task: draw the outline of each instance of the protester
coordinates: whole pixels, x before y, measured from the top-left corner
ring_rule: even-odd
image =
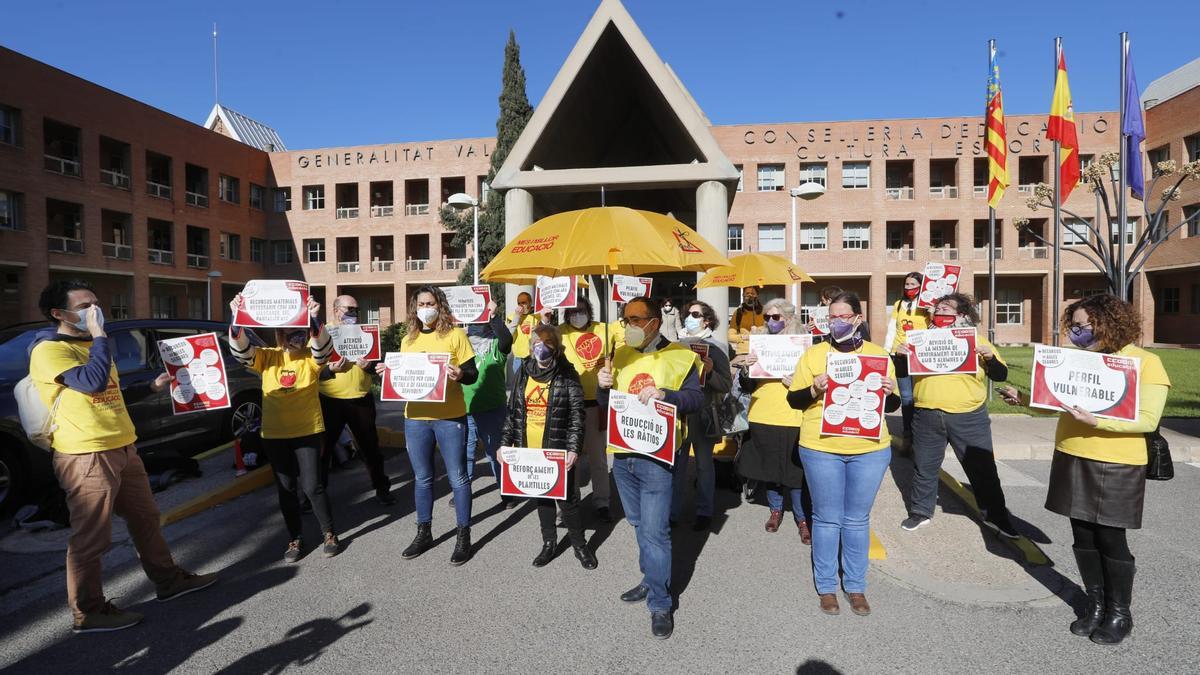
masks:
[[[909,516],[900,524],[903,529],[913,531],[929,524],[935,510],[940,473],[947,443],[952,447],[969,480],[985,524],[1007,538],[1014,539],[1020,537],[1010,520],[994,457],[990,418],[987,408],[988,381],[1003,382],[1007,380],[1007,366],[997,348],[978,334],[976,348],[977,370],[975,374],[922,375],[914,377],[915,416],[913,421],[914,441],[913,449],[914,469],[909,498]],[[933,328],[975,328],[980,322],[973,298],[960,292],[937,299],[930,319]],[[906,343],[897,348],[896,355],[908,359],[910,349]]]
[[[320,404],[325,426],[323,476],[327,478],[334,454],[332,450],[338,441],[344,427],[349,426],[362,456],[378,501],[384,505],[392,505],[396,501],[390,494],[390,481],[384,469],[384,460],[380,451],[376,420],[376,408],[372,388],[375,363],[364,359],[352,360],[341,358],[325,365],[320,374]],[[342,295],[335,298],[329,326],[358,324],[359,305],[354,296]]]
[[[820,289],[819,306],[827,308],[832,299],[844,292],[840,286],[834,285],[826,285]],[[828,340],[830,336],[818,333],[816,323],[810,314],[806,327],[809,333],[813,335],[813,344],[817,344]]]
[[[675,432],[676,452],[683,436],[682,419],[700,410],[705,395],[699,383],[700,360],[690,348],[671,342],[659,334],[662,317],[658,304],[649,298],[639,297],[626,304],[623,311],[626,343],[598,373],[598,400],[602,409],[607,409],[610,389],[637,395],[644,405],[657,399],[675,405],[678,417]],[[672,494],[672,467],[644,455],[618,451],[610,445],[609,451],[615,453],[613,473],[628,522],[634,527],[638,543],[640,566],[643,578],[639,584],[619,597],[626,602],[646,601],[651,614],[651,632],[655,637],[665,639],[673,633],[672,599],[669,588],[671,576],[671,545],[669,522]]]
[[[911,272],[905,276],[903,284],[903,297],[894,303],[884,344],[891,355],[897,372],[903,424],[902,451],[907,452],[911,450],[913,442],[913,419],[915,412],[913,393],[913,381],[907,371],[907,359],[902,355],[896,353],[899,347],[905,344],[907,339],[907,331],[926,329],[929,325],[927,312],[917,307],[920,290],[923,280],[923,274],[916,272]]]
[[[753,328],[760,328],[764,326],[765,322],[762,314],[763,308],[759,298],[759,288],[752,286],[742,288],[743,298],[742,303],[734,312],[728,334],[730,348],[737,354],[746,354],[748,347],[748,337]]]
[[[519,373],[521,368],[521,360],[529,357],[530,335],[533,327],[539,323],[539,319],[533,311],[533,298],[529,292],[520,292],[517,297],[517,306],[508,319],[507,329],[512,336],[513,341],[511,350],[512,358],[511,374],[515,375]]]
[[[678,341],[681,324],[680,311],[674,306],[674,301],[670,298],[664,298],[661,303],[663,319],[662,329],[660,333],[669,340],[673,342]]]
[[[301,492],[307,497],[319,522],[323,536],[322,552],[327,558],[336,555],[341,547],[336,535],[321,462],[322,438],[325,428],[319,396],[319,376],[332,351],[332,343],[326,328],[317,321],[321,304],[310,296],[308,304],[310,326],[274,330],[276,347],[255,347],[245,329],[231,325],[229,330],[230,348],[235,358],[244,366],[260,374],[262,385],[262,443],[272,466],[280,508],[289,534],[289,543],[284,555],[285,562],[296,563],[302,554]],[[239,292],[230,303],[231,316],[236,315],[243,301]]]
[[[803,355],[797,366],[787,399],[792,408],[803,411],[800,436],[800,455],[812,497],[813,512],[812,539],[813,574],[821,610],[828,614],[840,614],[838,599],[840,550],[841,585],[855,614],[868,615],[871,610],[865,595],[870,541],[869,520],[871,508],[891,458],[891,440],[886,424],[882,424],[880,439],[828,436],[821,435],[825,391],[828,387],[827,357],[832,353],[887,356],[887,350],[865,340],[857,330],[863,321],[861,302],[856,294],[847,292],[836,296],[830,304],[831,340],[814,346]],[[895,394],[894,368],[889,362],[887,375],[882,381],[881,394],[886,396],[885,410],[890,412],[900,406],[900,400]]]
[[[470,324],[467,328],[467,336],[474,353],[478,377],[474,383],[462,387],[467,414],[466,469],[468,484],[473,483],[477,446],[481,443],[495,479],[499,481],[499,467],[496,454],[501,444],[500,438],[505,419],[506,391],[505,363],[513,345],[512,335],[497,312],[496,302],[491,302],[488,306],[491,318],[488,323]],[[506,508],[513,508],[518,504],[514,499],[501,497]]]
[[[751,392],[751,401],[748,412],[749,432],[737,455],[737,469],[742,478],[764,482],[767,487],[767,499],[770,513],[764,529],[770,533],[777,532],[784,514],[786,492],[801,541],[806,545],[812,542],[810,526],[812,504],[798,452],[798,442],[803,414],[788,404],[788,390],[794,377],[790,374],[780,379],[751,379],[749,369],[758,361],[755,354],[737,356],[733,362],[739,369],[739,379],[743,391]],[[779,297],[770,301],[764,306],[765,332],[769,334],[800,334],[805,329],[796,316],[794,304]]]
[[[591,483],[592,506],[598,519],[606,523],[612,522],[610,507],[611,494],[608,459],[606,447],[603,411],[597,404],[597,374],[602,366],[612,338],[610,333],[607,344],[604,324],[594,321],[592,306],[587,297],[581,297],[576,307],[565,311],[565,323],[561,328],[561,337],[565,356],[578,373],[584,395],[585,425],[582,453],[585,461],[581,468],[578,484],[582,486]]]
[[[580,497],[575,466],[583,447],[585,417],[584,394],[578,373],[564,355],[559,329],[550,325],[542,324],[534,328],[531,338],[531,357],[526,359],[513,387],[502,434],[502,444],[507,447],[555,449],[566,451],[566,500],[560,501],[548,498],[535,498],[543,543],[541,550],[532,563],[534,567],[544,567],[555,557],[558,540],[555,519],[556,501],[559,505],[575,555],[585,569],[596,569],[598,561],[587,545],[579,505]]]
[[[435,443],[444,462],[452,491],[457,526],[455,547],[450,560],[452,565],[462,565],[471,558],[470,528],[472,493],[466,470],[466,408],[462,386],[474,384],[479,376],[474,353],[466,333],[454,325],[454,320],[443,290],[423,284],[411,294],[408,305],[407,332],[401,343],[401,351],[407,353],[449,353],[450,361],[444,402],[410,402],[406,404],[404,429],[408,455],[414,471],[414,498],[417,517],[417,534],[400,556],[405,559],[417,558],[433,544],[432,521],[434,466],[433,454]],[[376,371],[385,376],[386,368],[381,362]]]
[[[713,340],[713,331],[719,327],[720,321],[712,307],[700,300],[688,304],[679,342],[687,346],[695,344],[708,346],[708,355],[701,358],[704,377],[705,402],[701,410],[687,417],[687,435],[675,458],[672,510],[672,521],[681,522],[683,505],[686,492],[689,454],[694,454],[696,461],[696,491],[693,530],[699,532],[710,530],[714,510],[716,477],[713,455],[714,446],[723,434],[713,410],[732,389],[732,375],[726,348]]]
[[[1130,609],[1136,562],[1127,542],[1127,530],[1141,528],[1145,491],[1147,447],[1146,434],[1157,430],[1171,384],[1158,356],[1135,345],[1141,337],[1142,316],[1130,303],[1104,293],[1071,303],[1061,316],[1061,330],[1078,349],[1139,358],[1138,420],[1131,422],[1099,418],[1078,406],[1067,408],[1059,416],[1045,508],[1070,519],[1074,542],[1073,549],[1088,599],[1086,613],[1070,625],[1071,632],[1103,645],[1119,644],[1134,628]],[[1009,404],[1028,404],[1028,396],[1008,386],[1000,392]]]
[[[157,600],[168,601],[215,584],[217,574],[192,574],[176,564],[162,534],[158,510],[143,462],[136,451],[134,426],[125,405],[111,347],[104,329],[104,315],[94,290],[85,281],[69,280],[50,283],[40,294],[39,309],[52,325],[38,331],[28,349],[30,376],[39,398],[49,412],[53,433],[51,441],[53,470],[66,498],[72,531],[67,545],[66,564],[67,600],[73,614],[74,633],[107,632],[132,627],[144,618],[140,613],[122,610],[106,599],[102,586],[102,557],[110,545],[113,513],[124,519],[146,576],[155,584]],[[168,386],[172,377],[165,372],[149,383],[155,393]]]

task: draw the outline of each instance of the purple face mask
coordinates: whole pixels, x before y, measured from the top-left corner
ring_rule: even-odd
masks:
[[[778,334],[786,325],[784,320],[780,319],[781,320],[766,320],[766,326],[770,334]]]
[[[1069,331],[1069,338],[1074,345],[1082,349],[1087,349],[1091,347],[1095,344],[1096,340],[1093,329],[1089,327],[1080,329],[1073,329]]]

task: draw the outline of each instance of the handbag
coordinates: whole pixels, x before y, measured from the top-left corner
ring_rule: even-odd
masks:
[[[725,395],[703,407],[699,414],[700,431],[706,439],[719,439],[727,435],[744,431],[737,427],[739,407],[737,399],[729,395]]]
[[[1145,434],[1147,443],[1148,459],[1146,474],[1146,480],[1166,481],[1174,478],[1174,469],[1168,442],[1161,434],[1158,428]]]

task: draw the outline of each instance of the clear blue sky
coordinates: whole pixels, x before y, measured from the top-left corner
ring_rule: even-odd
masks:
[[[221,101],[276,128],[290,149],[494,135],[503,48],[509,27],[518,34],[531,102],[537,103],[593,12],[599,0],[322,1],[250,2],[44,0],[7,6],[0,30],[1,44],[182,117],[202,123],[212,104],[211,25],[219,23]],[[1195,28],[1200,25],[1200,2],[1021,1],[791,2],[746,3],[710,0],[626,0],[626,6],[663,59],[671,65],[715,124],[972,115],[983,109],[987,38],[997,38],[1008,114],[1046,112],[1050,102],[1053,72],[1052,39],[1063,36],[1076,110],[1115,110],[1118,102],[1118,32],[1130,31],[1140,87],[1200,55]]]

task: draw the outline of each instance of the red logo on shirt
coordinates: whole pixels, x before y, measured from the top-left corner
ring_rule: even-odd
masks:
[[[297,378],[295,371],[289,370],[282,370],[279,379],[281,387],[289,390],[295,386]]]
[[[914,325],[912,321],[907,319],[903,320],[901,325],[903,330],[907,331],[912,330]]]
[[[576,352],[584,362],[593,362],[599,357],[602,351],[603,344],[601,339],[595,333],[589,332],[580,335],[576,340],[575,345]]]
[[[520,331],[527,336],[531,333],[532,325],[528,323],[522,323],[520,327]]]
[[[654,389],[658,389],[653,376],[647,373],[640,373],[633,378],[629,386],[629,393],[636,395],[640,393],[643,389],[648,387]]]

